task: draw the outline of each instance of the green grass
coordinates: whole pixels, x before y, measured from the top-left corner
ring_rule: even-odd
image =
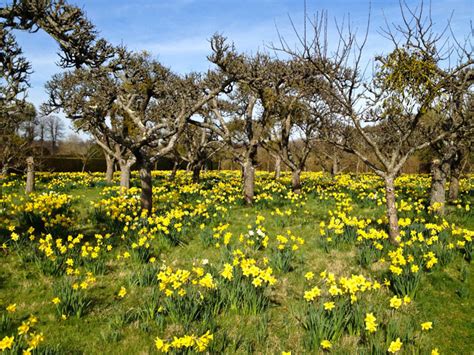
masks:
[[[139,271],[142,264],[132,258],[126,260],[108,259],[106,273],[98,276],[96,284],[88,291],[92,301],[92,307],[86,315],[79,319],[72,317],[66,320],[58,320],[51,300],[55,295],[53,286],[58,281],[57,277],[43,275],[32,262],[24,262],[16,252],[1,255],[0,280],[0,308],[12,303],[18,304],[14,323],[11,328],[0,332],[0,337],[11,334],[22,321],[32,314],[38,317],[40,323],[35,327],[45,334],[45,347],[62,354],[144,354],[153,352],[154,337],[181,332],[183,328],[178,324],[163,326],[160,322],[139,320],[137,310],[146,304],[156,286],[130,286],[130,280],[133,274]],[[303,339],[304,333],[299,324],[297,314],[301,306],[304,289],[304,274],[308,271],[318,273],[326,269],[339,275],[363,274],[369,276],[380,276],[375,266],[365,269],[358,265],[354,244],[343,245],[328,252],[324,251],[319,233],[319,222],[327,220],[328,212],[334,210],[334,203],[309,198],[304,208],[289,218],[278,218],[271,215],[273,208],[251,208],[240,206],[233,207],[219,222],[230,223],[229,231],[236,237],[247,231],[247,225],[254,223],[257,215],[264,215],[267,234],[274,236],[290,229],[294,235],[305,238],[305,244],[299,252],[293,269],[290,273],[275,272],[278,281],[270,295],[271,305],[264,313],[256,316],[243,315],[238,312],[226,312],[218,315],[212,324],[198,324],[194,327],[203,333],[212,326],[216,342],[226,343],[226,353],[277,353],[290,350],[295,354],[304,353]],[[433,330],[423,335],[426,349],[438,348],[442,354],[469,354],[474,346],[474,326],[472,316],[474,288],[474,266],[458,257],[444,269],[437,269],[423,277],[421,288],[410,310],[420,322],[433,320]],[[205,247],[199,236],[200,230],[196,228],[188,231],[188,243],[178,246],[171,246],[156,240],[153,246],[160,263],[189,268],[206,258],[212,264],[220,265],[223,261],[223,251],[213,246]],[[78,198],[75,208],[79,209],[77,230],[89,234],[97,232],[90,218],[92,208],[89,201],[99,201],[101,187],[71,189],[68,193]],[[362,350],[356,338],[346,335],[332,348],[333,353],[340,354],[356,353]],[[356,207],[352,214],[362,217],[375,219],[383,215],[383,208]],[[460,216],[451,210],[447,220],[471,229],[474,225],[472,217]],[[118,299],[117,294],[121,286],[125,286],[129,294],[123,299]],[[123,250],[120,245],[116,250]],[[284,210],[288,206],[279,207]]]

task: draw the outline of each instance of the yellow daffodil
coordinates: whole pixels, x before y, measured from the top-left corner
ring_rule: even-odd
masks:
[[[394,341],[392,341],[388,349],[388,352],[391,353],[396,353],[401,350],[402,344],[403,344],[400,339],[401,338],[398,338]]]
[[[422,324],[421,322],[421,327],[423,331],[426,331],[432,329],[432,322],[423,322]]]
[[[123,298],[126,296],[127,292],[126,288],[122,286],[119,291],[118,293],[118,297]]]

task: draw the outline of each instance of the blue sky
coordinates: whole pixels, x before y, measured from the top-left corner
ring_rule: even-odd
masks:
[[[210,53],[208,39],[216,32],[222,33],[235,43],[238,50],[253,53],[278,38],[276,28],[290,41],[294,40],[288,16],[292,17],[297,26],[301,26],[303,18],[303,0],[173,0],[167,1],[153,0],[72,0],[70,2],[82,7],[91,21],[95,24],[101,35],[114,44],[124,43],[131,50],[146,50],[152,53],[156,58],[176,72],[201,71],[210,68],[205,56]],[[31,77],[31,88],[29,92],[29,100],[38,105],[46,99],[44,84],[54,73],[61,71],[56,65],[58,48],[55,42],[44,33],[27,34],[17,32],[17,38],[23,48],[25,54],[32,64],[34,72]],[[469,30],[469,23],[473,18],[473,0],[432,0],[432,16],[440,27],[445,24],[452,10],[454,10],[453,24],[454,32],[463,37]],[[339,18],[350,13],[352,23],[362,29],[366,25],[369,1],[331,0],[307,0],[308,14],[323,10],[328,10],[330,20],[335,17]],[[398,0],[392,1],[373,0],[371,4],[372,16],[367,55],[388,51],[387,44],[377,32],[383,21],[383,12],[390,21],[400,19],[399,13]],[[418,3],[410,0],[409,4]]]

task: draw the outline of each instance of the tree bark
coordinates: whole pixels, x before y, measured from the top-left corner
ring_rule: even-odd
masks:
[[[198,183],[200,182],[200,178],[201,166],[198,164],[194,165],[193,164],[192,173],[193,171],[192,178],[192,182],[194,183]]]
[[[339,171],[338,166],[338,161],[336,153],[333,153],[332,162],[331,172],[331,176],[333,177],[337,175]]]
[[[275,173],[274,177],[276,181],[277,180],[280,179],[281,175],[281,159],[280,155],[276,155],[275,158]]]
[[[40,154],[41,159],[44,155],[44,127],[42,126],[40,126],[40,149],[41,147]]]
[[[400,241],[400,233],[399,229],[398,218],[395,193],[394,177],[390,176],[385,177],[385,187],[386,201],[387,215],[389,223],[389,236],[390,240],[393,244],[398,245]]]
[[[130,176],[131,166],[130,162],[126,161],[119,161],[120,171],[120,184],[121,192],[126,192],[130,187]]]
[[[293,192],[297,194],[301,193],[301,180],[300,182],[301,169],[297,169],[292,171],[292,188]]]
[[[141,205],[142,209],[147,210],[149,216],[152,212],[152,180],[151,169],[148,164],[142,164],[140,168],[141,192]]]
[[[243,191],[245,203],[249,206],[253,204],[254,195],[255,175],[255,168],[253,164],[252,160],[249,159],[244,162],[243,169]]]
[[[109,155],[110,154],[105,154],[106,164],[106,174],[105,179],[107,184],[111,184],[113,180],[114,168],[115,162],[115,158]]]
[[[7,164],[4,164],[2,167],[2,174],[3,176],[7,176],[9,171],[9,168]]]
[[[25,191],[27,195],[33,192],[35,187],[35,178],[34,161],[34,157],[30,156],[26,159],[27,165],[27,176],[26,187]]]
[[[459,195],[459,182],[462,170],[461,164],[462,160],[462,159],[459,153],[451,162],[450,171],[449,195],[449,201],[453,201],[458,199]]]
[[[173,167],[171,173],[169,177],[169,181],[173,181],[175,180],[178,169],[179,164],[178,161],[175,161],[173,165]]]
[[[449,188],[449,201],[454,201],[458,199],[459,195],[459,175],[451,174]]]
[[[431,166],[431,176],[430,205],[432,207],[437,205],[433,212],[439,215],[444,215],[445,209],[446,198],[446,194],[445,190],[447,178],[449,173],[449,163],[446,161],[442,161],[439,159],[433,159]]]

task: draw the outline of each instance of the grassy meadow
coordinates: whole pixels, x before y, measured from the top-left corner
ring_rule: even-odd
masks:
[[[192,184],[190,173],[179,172],[174,182],[168,180],[169,172],[154,172],[154,213],[149,216],[140,213],[139,178],[134,174],[131,189],[122,195],[117,185],[107,186],[102,174],[72,173],[41,173],[37,175],[36,193],[25,197],[23,177],[13,176],[3,179],[0,201],[0,350],[8,354],[119,354],[189,353],[334,354],[470,354],[474,347],[472,238],[474,234],[473,192],[474,175],[461,180],[461,198],[447,206],[445,217],[439,217],[428,206],[429,176],[404,174],[396,180],[397,199],[402,237],[398,247],[388,241],[382,180],[372,175],[339,175],[334,178],[320,173],[303,173],[301,195],[291,192],[291,177],[285,174],[277,182],[270,173],[257,173],[255,205],[244,206],[241,196],[241,178],[237,171],[204,172],[200,184]]]

